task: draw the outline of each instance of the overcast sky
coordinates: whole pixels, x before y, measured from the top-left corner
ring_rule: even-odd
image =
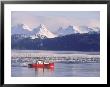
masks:
[[[11,22],[12,26],[16,25],[17,24],[22,24],[22,23],[27,25],[32,29],[39,26],[41,24],[47,25],[45,26],[52,31],[56,31],[59,27],[63,27],[64,28],[70,25],[85,26],[96,27],[100,27],[100,12],[98,11],[12,11],[11,14]]]

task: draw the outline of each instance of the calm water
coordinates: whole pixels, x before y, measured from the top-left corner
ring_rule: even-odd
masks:
[[[101,53],[99,52],[90,52],[76,51],[58,51],[44,50],[12,50],[12,52],[21,53],[45,53],[58,54],[86,54],[99,55]]]
[[[55,63],[55,67],[52,69],[48,69],[44,68],[46,69],[40,68],[39,69],[24,67],[12,67],[11,72],[12,72],[12,76],[15,77],[99,77],[100,75],[100,63],[85,63],[77,64],[59,63]]]
[[[100,63],[77,63],[79,64],[71,63],[55,63],[55,65],[53,69],[41,68],[38,69],[25,67],[20,67],[18,63],[17,67],[16,65],[11,67],[11,75],[14,77],[99,77],[100,75]],[[50,51],[34,50],[12,50],[12,53],[43,53],[58,54],[62,55],[65,54],[69,55],[70,54],[87,54],[98,55],[101,53],[97,52],[87,52],[71,51]],[[17,64],[16,62],[15,64]]]

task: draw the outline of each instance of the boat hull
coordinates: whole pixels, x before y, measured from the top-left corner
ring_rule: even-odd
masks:
[[[28,64],[29,67],[34,68],[53,68],[54,67],[54,63],[50,63],[48,64]]]

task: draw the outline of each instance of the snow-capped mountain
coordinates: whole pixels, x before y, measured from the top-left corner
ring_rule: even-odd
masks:
[[[98,27],[94,27],[82,26],[76,26],[72,25],[74,26],[69,25],[67,28],[64,28],[60,27],[57,32],[59,36],[63,36],[77,33],[83,34],[81,33],[95,33],[93,32],[98,33],[100,32],[100,30]]]
[[[42,38],[55,38],[56,36],[56,35],[49,31],[45,26],[46,25],[40,24],[40,26],[36,28],[32,31],[33,33],[34,34],[30,37],[33,39],[38,38],[44,39]]]
[[[101,30],[97,27],[98,28],[94,27],[82,26],[80,26],[78,27],[79,33],[93,33],[94,32],[99,33],[100,31]]]
[[[58,35],[62,36],[72,34],[78,33],[78,31],[76,27],[74,26],[70,26],[72,25],[68,26],[68,27],[64,29],[61,27],[58,29]]]
[[[17,25],[12,27],[11,33],[12,35],[17,34],[19,34],[16,36],[27,38],[28,37],[32,39],[39,38],[43,39],[46,38],[53,38],[61,36],[69,35],[79,33],[80,34],[87,33],[91,34],[96,33],[100,33],[100,29],[98,27],[94,27],[82,26],[70,25],[66,28],[64,28],[60,27],[56,33],[55,31],[55,34],[50,31],[49,32],[49,28],[48,30],[45,25],[41,24],[37,27],[33,29],[30,29],[27,25],[23,24],[19,24]]]
[[[100,28],[98,27],[92,27],[92,28],[95,32],[100,33]]]
[[[25,37],[30,37],[32,39],[39,38],[43,39],[44,38],[52,38],[56,37],[56,35],[49,31],[45,26],[46,25],[40,24],[40,27],[39,25],[36,29],[35,27],[32,31],[27,25],[23,24],[19,24],[17,25],[12,27],[11,35],[12,33],[12,35],[17,34],[19,34]]]
[[[11,34],[25,34],[23,35],[27,34],[25,35],[30,35],[30,30],[31,30],[27,25],[23,24],[17,24],[17,25],[12,27]]]
[[[96,51],[100,52],[100,29],[97,27],[80,26],[73,26],[75,25],[71,26],[70,24],[67,28],[64,28],[60,27],[58,31],[53,33],[43,25],[42,24],[35,28],[31,30],[29,27],[24,24],[19,24],[17,25],[13,27],[12,27],[11,44],[11,49],[17,50],[15,49],[24,50],[48,50],[65,51],[63,50],[68,51],[92,51],[90,52],[95,51],[96,53]],[[49,38],[49,39],[45,39],[45,38]],[[53,39],[50,39],[51,37]],[[93,43],[90,43],[91,42]]]

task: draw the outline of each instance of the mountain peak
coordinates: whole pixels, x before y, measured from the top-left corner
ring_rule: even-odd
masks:
[[[31,30],[29,27],[24,24],[18,24],[14,26],[13,25],[11,32],[11,34],[30,34],[30,30]]]
[[[32,35],[32,39],[38,38],[38,37],[42,39],[47,38],[55,38],[57,36],[54,34],[46,28],[44,24],[40,24],[39,27],[35,28],[34,32],[35,31],[34,33],[36,34]]]
[[[43,31],[48,32],[49,31],[44,24],[40,24],[38,28],[37,28],[39,32],[45,32]]]
[[[25,24],[17,24],[16,27],[24,29],[31,31],[31,29]]]
[[[58,32],[59,36],[63,36],[72,34],[77,33],[78,33],[78,31],[76,27],[71,25],[67,26],[69,27],[63,29],[62,27],[60,28],[59,28]]]
[[[45,25],[44,24],[40,24],[40,27],[45,28]]]
[[[74,26],[70,25],[67,27],[73,29],[73,27]]]
[[[94,33],[95,32],[100,33],[100,28],[96,27],[81,26],[74,25],[70,25],[65,28],[59,27],[58,31],[56,33],[52,33],[44,24],[41,24],[37,27],[33,29],[33,30],[29,28],[26,24],[18,24],[12,27],[12,32],[11,30],[12,34],[24,34],[32,36],[33,38],[37,38],[42,37],[43,40],[44,36],[46,38],[54,38],[59,36],[63,36],[72,34],[81,33],[81,34],[84,33],[92,33],[90,32]]]
[[[23,29],[31,30],[26,24],[22,24]]]

